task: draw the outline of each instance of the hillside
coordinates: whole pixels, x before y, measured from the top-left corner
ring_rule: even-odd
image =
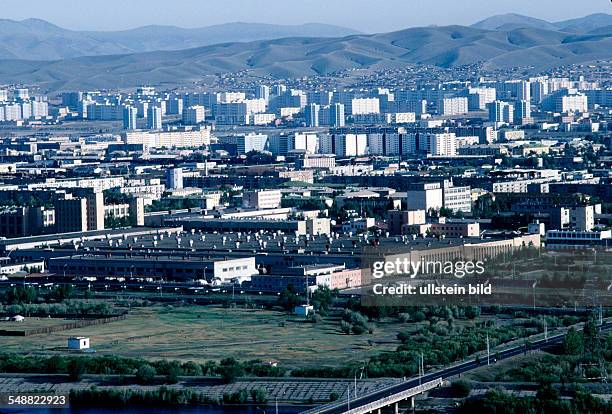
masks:
[[[227,42],[244,42],[292,37],[340,37],[359,33],[354,30],[331,25],[317,24],[306,24],[293,26],[252,23],[230,23],[200,28],[189,29],[170,26],[147,26],[129,30],[101,32],[67,30],[40,19],[28,19],[21,21],[0,19],[0,59],[55,60],[84,56],[91,56],[136,53],[164,50],[180,50]]]
[[[145,83],[172,85],[183,84],[200,79],[203,75],[250,70],[255,74],[281,78],[330,73],[335,71],[354,68],[384,69],[401,67],[411,64],[424,64],[450,67],[481,62],[490,69],[529,65],[538,70],[571,63],[585,63],[600,60],[609,60],[612,55],[612,32],[582,35],[532,28],[493,31],[460,26],[410,28],[396,32],[370,35],[356,35],[337,38],[289,38],[243,43],[227,43],[176,51],[161,51],[132,54],[86,57],[43,62],[39,61],[9,60],[0,61],[0,83],[16,82],[40,84],[43,89],[54,91],[58,90],[130,87]]]

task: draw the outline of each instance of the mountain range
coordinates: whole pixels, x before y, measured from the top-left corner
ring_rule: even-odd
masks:
[[[375,70],[404,67],[411,64],[422,64],[451,67],[482,62],[487,69],[501,69],[519,66],[530,66],[538,70],[569,64],[588,63],[612,59],[612,24],[606,24],[612,19],[610,15],[595,15],[570,21],[550,24],[572,29],[552,29],[528,18],[519,18],[515,15],[505,15],[487,19],[470,27],[463,26],[423,27],[378,34],[352,34],[335,37],[308,37],[298,36],[243,42],[229,42],[179,50],[162,50],[94,56],[81,56],[42,61],[15,59],[0,60],[0,83],[21,83],[36,84],[49,91],[84,89],[131,87],[145,83],[171,86],[196,81],[207,75],[250,70],[256,75],[284,78],[328,73],[353,68],[367,68]],[[161,40],[150,34],[131,46],[144,43],[151,48],[159,47]],[[171,48],[170,40],[165,40],[164,47]],[[193,41],[186,37],[181,42]]]
[[[544,20],[518,14],[509,13],[511,14],[505,14],[493,16],[473,24],[471,27],[488,30],[510,30],[518,28],[532,28],[571,33],[587,33],[605,27],[612,26],[612,15],[603,13],[592,14],[584,17],[556,22],[549,22]]]
[[[243,42],[291,37],[340,37],[360,33],[355,30],[331,25],[313,23],[298,25],[282,25],[235,22],[199,28],[183,28],[172,26],[146,26],[128,30],[116,31],[76,31],[65,29],[40,19],[28,19],[20,21],[0,19],[0,59],[54,60],[85,56],[125,54],[165,50],[180,50],[227,42]]]

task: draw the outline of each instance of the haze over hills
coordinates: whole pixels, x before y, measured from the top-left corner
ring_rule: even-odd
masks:
[[[77,89],[132,87],[143,83],[172,85],[183,84],[199,80],[205,75],[251,70],[255,75],[269,75],[279,78],[331,73],[340,70],[356,68],[382,69],[404,67],[410,64],[422,64],[451,67],[482,62],[486,68],[493,69],[528,66],[538,70],[574,63],[586,63],[610,59],[612,55],[612,31],[601,27],[590,33],[574,33],[536,28],[523,28],[487,30],[462,26],[414,28],[388,33],[327,38],[320,37],[300,38],[296,37],[240,43],[226,43],[175,51],[160,51],[118,55],[80,57],[51,61],[0,60],[0,83],[19,83],[37,84],[49,91]]]
[[[28,19],[21,21],[0,19],[0,59],[54,60],[85,56],[124,54],[166,50],[180,50],[227,42],[244,42],[292,37],[340,37],[360,33],[355,30],[331,25],[312,23],[292,26],[255,23],[229,23],[199,28],[183,28],[172,26],[148,26],[122,31],[76,31],[68,30],[39,19]]]
[[[509,13],[510,14],[496,15],[480,21],[472,25],[471,27],[488,30],[510,30],[518,28],[532,28],[566,32],[571,33],[587,33],[608,26],[612,26],[612,15],[603,13],[599,13],[573,19],[556,22],[550,22],[519,14]]]

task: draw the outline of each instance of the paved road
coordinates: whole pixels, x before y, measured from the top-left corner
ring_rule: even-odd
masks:
[[[413,378],[399,384],[388,387],[350,401],[350,408],[353,409],[415,387],[423,383],[431,381],[440,378],[446,379],[477,368],[486,365],[486,358],[478,364],[474,359],[457,365],[424,375],[422,378]],[[523,345],[512,348],[496,353],[498,360],[502,360],[534,350],[539,350],[549,345],[561,343],[566,333],[562,333],[550,337],[546,340],[543,339],[532,342],[528,348]],[[340,414],[346,412],[348,407],[346,400],[332,403],[306,411],[309,413],[328,414]],[[605,322],[600,328],[604,330],[612,329],[612,322]]]

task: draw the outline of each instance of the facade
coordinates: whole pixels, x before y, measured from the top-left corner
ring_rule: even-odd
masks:
[[[205,107],[200,105],[197,105],[184,108],[182,112],[182,120],[185,125],[196,125],[201,123],[205,121]]]
[[[456,97],[452,98],[444,98],[439,101],[439,115],[449,116],[466,114],[468,111],[468,98],[464,97]]]
[[[58,233],[83,232],[88,230],[87,207],[87,200],[84,198],[74,198],[68,195],[65,199],[58,200],[54,203],[56,218],[56,229]]]
[[[142,145],[146,148],[196,148],[208,145],[210,144],[210,128],[202,127],[189,128],[187,127],[169,130],[159,131],[144,131],[124,132],[121,136],[124,144],[138,144]]]
[[[436,134],[427,134],[426,137],[429,143],[429,153],[434,156],[439,156],[452,157],[457,155],[456,138],[455,133],[438,133]]]
[[[157,106],[152,105],[148,107],[147,116],[147,129],[152,130],[162,130],[162,109]]]
[[[304,157],[298,158],[295,163],[296,169],[331,169],[335,167],[335,155],[331,154],[305,154]]]
[[[432,209],[434,210],[438,210],[443,207],[443,189],[440,183],[424,183],[410,186],[407,192],[407,206],[408,210],[423,210],[428,211]]]
[[[269,150],[269,139],[268,135],[261,134],[255,133],[248,133],[250,134],[240,135],[235,138],[237,147],[237,151],[239,155],[246,154],[252,151],[262,152]]]
[[[319,145],[318,142],[319,139],[316,133],[303,132],[305,133],[296,133],[288,137],[287,146],[287,152],[296,151],[303,152],[309,154],[313,154],[317,153]]]
[[[128,106],[123,109],[123,128],[126,130],[137,130],[137,108],[130,106]]]
[[[376,114],[380,113],[380,102],[378,98],[357,98],[352,100],[351,109],[352,107],[351,115],[371,114]]]
[[[280,207],[282,195],[279,190],[262,190],[258,191],[245,191],[243,194],[243,207],[247,208],[262,209],[274,209]]]
[[[319,127],[319,113],[321,108],[320,105],[312,103],[306,106],[304,112],[305,122],[307,127]]]
[[[514,106],[510,103],[498,100],[488,104],[489,116],[489,121],[498,124],[512,124],[514,121]]]
[[[183,168],[171,168],[166,171],[166,188],[171,190],[182,189],[183,187]]]
[[[585,249],[597,247],[609,248],[612,244],[612,230],[598,231],[561,230],[548,230],[546,233],[546,246],[550,249]]]
[[[448,222],[440,222],[438,223],[432,223],[429,227],[429,232],[436,235],[442,235],[446,237],[479,237],[480,233],[480,227],[478,222],[470,223]]]

